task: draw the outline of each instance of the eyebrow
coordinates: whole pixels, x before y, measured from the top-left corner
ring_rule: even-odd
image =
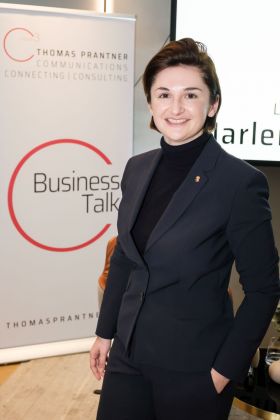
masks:
[[[184,91],[190,91],[197,90],[202,91],[202,89],[197,87],[187,87],[189,88],[185,88]],[[158,90],[169,91],[169,89],[165,87],[159,87],[155,90]]]

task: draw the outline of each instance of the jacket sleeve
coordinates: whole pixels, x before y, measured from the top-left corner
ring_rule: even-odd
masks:
[[[101,306],[96,331],[96,335],[100,337],[109,339],[113,338],[116,331],[116,328],[118,316],[123,294],[126,288],[129,276],[134,264],[131,260],[127,258],[121,246],[119,239],[117,239],[115,249],[110,260],[110,265],[109,272]],[[129,160],[127,164],[123,175],[121,184],[122,192],[124,192],[125,187],[127,170],[130,160]]]
[[[110,261],[110,266],[109,273],[101,307],[96,331],[96,335],[105,338],[109,339],[113,338],[116,331],[116,328],[119,310],[123,294],[125,290],[132,267],[132,262],[127,258],[123,252],[118,240],[115,249]]]
[[[268,186],[265,176],[258,171],[241,185],[235,197],[227,230],[227,238],[235,258],[237,270],[240,276],[240,280],[245,296],[236,314],[233,325],[225,341],[219,351],[213,366],[216,370],[228,378],[237,381],[244,379],[247,373],[253,357],[265,334],[277,306],[280,294],[278,262],[279,258],[275,246],[271,224],[271,213],[268,201]]]

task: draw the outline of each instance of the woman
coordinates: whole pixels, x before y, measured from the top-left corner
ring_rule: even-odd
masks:
[[[260,171],[225,152],[211,136],[221,102],[221,92],[214,65],[203,44],[187,38],[170,43],[155,55],[148,64],[143,77],[144,90],[152,116],[151,127],[162,133],[161,148],[133,157],[128,161],[122,180],[123,198],[119,209],[117,246],[111,260],[111,266],[96,333],[97,337],[91,351],[91,368],[97,379],[103,377],[109,349],[110,355],[106,369],[97,420],[174,420],[195,419],[222,420],[228,418],[233,396],[234,383],[245,378],[253,356],[263,337],[276,307],[280,294],[277,252],[273,237],[266,179]],[[235,259],[245,297],[234,319],[228,288],[231,269]],[[114,341],[110,351],[112,337]]]

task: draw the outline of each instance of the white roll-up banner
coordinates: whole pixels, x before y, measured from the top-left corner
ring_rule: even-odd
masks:
[[[73,352],[77,340],[77,351],[86,350],[94,334],[98,315],[97,280],[103,269],[107,242],[116,232],[117,213],[121,197],[120,182],[125,163],[132,154],[133,126],[133,99],[135,18],[130,16],[96,14],[92,12],[42,7],[0,4],[0,110],[0,247],[1,269],[0,320],[0,363],[37,357],[36,349],[40,348],[41,355],[61,354],[60,342],[66,354],[68,341]]]

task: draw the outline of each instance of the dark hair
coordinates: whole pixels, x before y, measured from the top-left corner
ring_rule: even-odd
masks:
[[[165,46],[151,59],[146,68],[143,75],[143,84],[146,97],[148,103],[151,103],[151,88],[155,80],[156,75],[161,71],[169,67],[175,67],[181,65],[187,65],[197,67],[201,71],[202,77],[210,92],[210,103],[212,104],[219,98],[219,104],[216,114],[212,117],[207,116],[204,126],[204,131],[210,132],[214,130],[216,123],[216,119],[221,103],[221,91],[219,81],[213,61],[207,53],[207,48],[203,43],[194,41],[192,38],[185,38],[180,40],[170,42]],[[150,123],[150,127],[158,131],[152,118]]]

